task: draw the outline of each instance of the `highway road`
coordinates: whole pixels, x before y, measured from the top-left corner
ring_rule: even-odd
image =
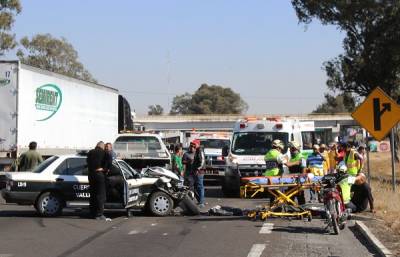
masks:
[[[3,202],[0,206],[0,257],[125,257],[129,256],[142,257],[175,257],[226,256],[235,257],[284,256],[377,256],[364,242],[362,237],[354,230],[350,221],[349,227],[342,231],[341,236],[331,235],[325,231],[323,221],[316,219],[310,222],[301,220],[269,219],[264,222],[259,221],[254,222],[241,217],[221,217],[203,215],[195,217],[186,217],[178,214],[168,217],[149,217],[139,213],[130,218],[126,218],[123,212],[117,212],[107,213],[114,219],[110,222],[98,221],[86,218],[86,212],[66,211],[63,216],[56,218],[39,218],[32,207],[12,205],[4,205]],[[244,199],[222,198],[219,187],[208,187],[206,192],[208,205],[204,208],[204,212],[216,204],[244,208],[252,208],[263,203],[261,199]]]

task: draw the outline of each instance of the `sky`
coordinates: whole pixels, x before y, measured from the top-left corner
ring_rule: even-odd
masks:
[[[323,62],[335,57],[342,52],[343,34],[332,26],[322,26],[317,20],[309,25],[299,24],[293,8],[289,0],[205,0],[201,1],[187,0],[148,0],[144,1],[114,0],[61,1],[47,0],[21,0],[23,11],[17,17],[13,29],[18,39],[24,36],[32,36],[39,33],[49,33],[57,37],[65,37],[79,53],[79,59],[97,80],[102,84],[116,88],[128,99],[132,108],[140,115],[147,113],[149,105],[160,104],[168,113],[174,96],[187,92],[192,93],[203,83],[230,87],[242,96],[249,106],[247,114],[300,114],[309,113],[324,100],[323,95],[327,92],[325,72],[321,69]]]

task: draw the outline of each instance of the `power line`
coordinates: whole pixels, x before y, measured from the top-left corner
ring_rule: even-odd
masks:
[[[279,100],[319,100],[323,98],[324,97],[312,96],[266,96],[246,95],[241,94],[242,98],[253,99],[258,99]],[[131,94],[148,95],[174,95],[172,96],[181,95],[185,93],[160,92],[160,91],[156,92],[152,91],[142,91],[124,90],[120,90],[121,93]]]

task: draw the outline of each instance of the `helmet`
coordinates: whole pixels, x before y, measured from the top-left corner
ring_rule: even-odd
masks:
[[[347,171],[347,167],[345,163],[343,162],[345,161],[343,161],[339,163],[338,166],[338,171],[344,173]]]
[[[274,147],[278,147],[282,149],[284,149],[284,144],[281,140],[277,139],[275,140],[273,140],[272,145]]]
[[[296,141],[292,141],[290,142],[289,142],[288,146],[291,148],[296,148],[294,149],[300,150],[300,146]]]

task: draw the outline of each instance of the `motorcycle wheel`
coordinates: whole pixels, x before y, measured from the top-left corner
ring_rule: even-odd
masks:
[[[336,207],[335,201],[334,200],[330,200],[332,201],[329,201],[328,205],[331,216],[331,224],[333,228],[334,234],[339,235],[340,231],[338,221],[338,213]]]
[[[199,215],[200,213],[200,211],[195,203],[190,197],[186,195],[181,201],[179,204],[179,205],[183,210],[185,215],[194,216]]]

